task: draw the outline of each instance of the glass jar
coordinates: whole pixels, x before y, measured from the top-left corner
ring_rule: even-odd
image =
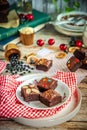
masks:
[[[32,0],[17,0],[16,4],[17,6],[17,12],[20,13],[27,14],[28,13],[32,13]]]
[[[50,0],[44,0],[43,3],[43,11],[49,14],[52,14],[57,12],[58,14],[59,10],[60,5],[58,5],[58,4],[60,0],[54,0],[56,1]]]
[[[83,33],[83,38],[82,36],[84,46],[87,48],[87,25],[85,23],[85,27]]]

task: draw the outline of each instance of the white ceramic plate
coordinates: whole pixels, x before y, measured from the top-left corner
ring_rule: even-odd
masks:
[[[39,128],[46,127],[51,127],[55,125],[58,125],[70,120],[79,112],[81,105],[82,97],[81,93],[79,89],[77,89],[77,95],[73,95],[70,102],[63,110],[52,116],[43,118],[34,119],[20,118],[22,117],[16,118],[14,118],[15,121],[19,123],[33,127]]]
[[[23,85],[28,85],[29,83],[34,84],[36,79],[38,81],[43,77],[45,77],[45,75],[41,75],[39,76],[30,78],[32,79],[27,80],[20,85],[17,89],[16,92],[16,96],[19,101],[26,106],[36,109],[45,109],[43,110],[47,109],[51,109],[56,107],[60,107],[59,106],[64,104],[68,99],[71,95],[71,92],[69,88],[66,84],[61,81],[56,79],[54,80],[57,80],[58,84],[57,88],[54,90],[57,91],[62,97],[66,97],[64,98],[63,98],[62,102],[52,107],[48,107],[39,101],[34,101],[28,102],[24,101],[23,97],[21,95],[21,87],[25,86]]]
[[[68,31],[82,32],[84,28],[84,18],[81,18],[83,19],[78,22],[77,21],[76,24],[73,25],[68,23],[66,24],[64,24],[60,25],[60,27]],[[70,17],[74,18],[78,15],[79,18],[81,15],[84,16],[82,15],[87,16],[87,13],[83,12],[78,11],[80,12],[75,11],[73,12],[65,13],[61,13],[61,14],[57,16],[57,20],[60,22],[61,21],[63,21],[63,17],[68,17],[72,16]],[[77,23],[79,24],[77,25],[76,26]],[[68,18],[65,19],[67,20]],[[87,19],[86,22],[87,24]]]
[[[54,26],[55,30],[58,32],[68,36],[82,36],[83,34],[84,33],[80,32],[69,31],[65,29],[60,27],[61,26]]]

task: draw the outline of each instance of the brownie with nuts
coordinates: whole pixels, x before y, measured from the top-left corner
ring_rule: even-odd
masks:
[[[44,104],[49,107],[51,107],[55,105],[57,105],[57,104],[62,102],[62,96],[54,90],[52,89],[50,89],[40,94],[40,101]]]
[[[71,72],[75,72],[78,68],[82,66],[82,61],[81,61],[77,58],[74,56],[70,57],[70,59],[66,62],[68,63],[66,63],[68,68]]]
[[[52,60],[47,60],[49,59],[41,58],[43,59],[39,59],[36,65],[36,69],[44,71],[48,71],[52,65]]]
[[[26,85],[21,88],[21,96],[23,97],[24,101],[28,102],[32,101],[36,101],[39,100],[40,91],[38,90],[37,86],[33,84],[28,84],[30,85]]]
[[[41,92],[43,92],[49,89],[55,89],[57,86],[58,85],[57,80],[54,79],[49,77],[45,77],[41,78],[37,83],[37,86]]]

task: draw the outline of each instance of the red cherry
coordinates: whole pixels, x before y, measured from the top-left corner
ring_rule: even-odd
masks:
[[[48,40],[48,44],[51,45],[53,45],[55,42],[55,40],[51,38],[51,39]]]
[[[44,40],[40,39],[38,40],[37,41],[37,45],[42,46],[44,45]]]
[[[28,14],[24,17],[27,19],[31,21],[35,18],[34,17],[33,14]]]
[[[83,42],[80,40],[76,40],[75,42],[75,46],[80,47],[82,47]]]
[[[59,48],[61,49],[59,50],[66,51],[67,47],[65,44],[60,44]]]

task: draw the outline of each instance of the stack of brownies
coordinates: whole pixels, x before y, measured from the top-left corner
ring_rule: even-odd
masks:
[[[36,84],[32,84],[26,85],[21,88],[21,96],[23,97],[24,101],[28,102],[35,101],[39,101],[45,105],[49,107],[56,105],[57,105],[57,104],[62,102],[62,96],[55,90],[54,90],[58,85],[58,81],[52,78],[46,77],[44,77],[40,79]]]

